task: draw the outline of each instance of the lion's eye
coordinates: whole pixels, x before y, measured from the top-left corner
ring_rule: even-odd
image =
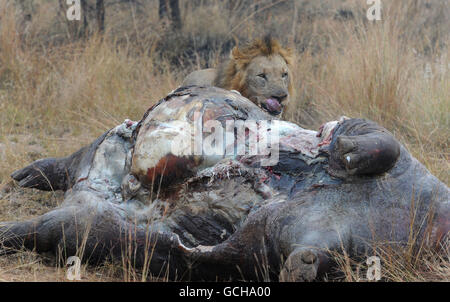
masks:
[[[284,78],[287,78],[288,77],[288,73],[286,72],[282,74],[283,79]]]
[[[265,80],[267,80],[266,74],[262,73],[260,74],[259,74],[256,76],[263,78]]]

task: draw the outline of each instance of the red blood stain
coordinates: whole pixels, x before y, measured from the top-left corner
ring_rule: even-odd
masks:
[[[79,179],[78,178],[77,183],[79,183],[88,179],[88,177],[84,177]]]
[[[281,178],[280,174],[275,173],[272,168],[273,167],[268,166],[270,167],[266,167],[266,170],[278,180],[282,179]]]
[[[188,175],[192,173],[192,169],[196,164],[195,160],[187,157],[178,157],[172,154],[169,154],[164,157],[160,159],[156,166],[148,169],[147,172],[147,179],[148,183],[152,183],[157,180],[162,176],[165,181],[173,182],[172,181],[177,179],[181,179]]]

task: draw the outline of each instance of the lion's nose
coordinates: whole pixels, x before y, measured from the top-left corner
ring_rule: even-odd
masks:
[[[272,96],[272,98],[276,99],[277,101],[281,103],[287,99],[287,94],[284,93],[282,94]]]

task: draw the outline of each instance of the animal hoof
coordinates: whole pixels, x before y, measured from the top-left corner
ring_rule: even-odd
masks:
[[[317,256],[311,251],[306,251],[300,256],[302,257],[302,261],[307,264],[311,264],[315,263],[316,260],[317,262]]]
[[[317,255],[314,251],[310,250],[298,250],[290,254],[283,267],[280,273],[279,278],[280,282],[304,282],[313,281],[317,277],[317,273],[319,261]]]

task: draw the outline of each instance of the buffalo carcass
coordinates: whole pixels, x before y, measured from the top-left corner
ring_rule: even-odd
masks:
[[[93,263],[108,258],[125,259],[137,267],[146,267],[154,276],[164,272],[173,280],[262,280],[315,280],[332,269],[331,255],[332,251],[344,251],[353,256],[369,256],[376,252],[373,244],[406,245],[413,236],[417,241],[430,245],[442,243],[450,228],[449,189],[412,156],[388,131],[371,121],[345,118],[324,124],[318,132],[304,129],[292,123],[276,120],[236,92],[210,87],[187,87],[176,90],[147,111],[142,120],[136,123],[128,120],[107,132],[90,145],[67,157],[39,160],[11,175],[20,186],[48,190],[64,190],[66,195],[61,206],[39,217],[26,221],[0,223],[1,247],[4,254],[23,247],[41,252],[63,252],[65,256],[78,255]],[[252,153],[251,145],[256,142],[263,147]]]

